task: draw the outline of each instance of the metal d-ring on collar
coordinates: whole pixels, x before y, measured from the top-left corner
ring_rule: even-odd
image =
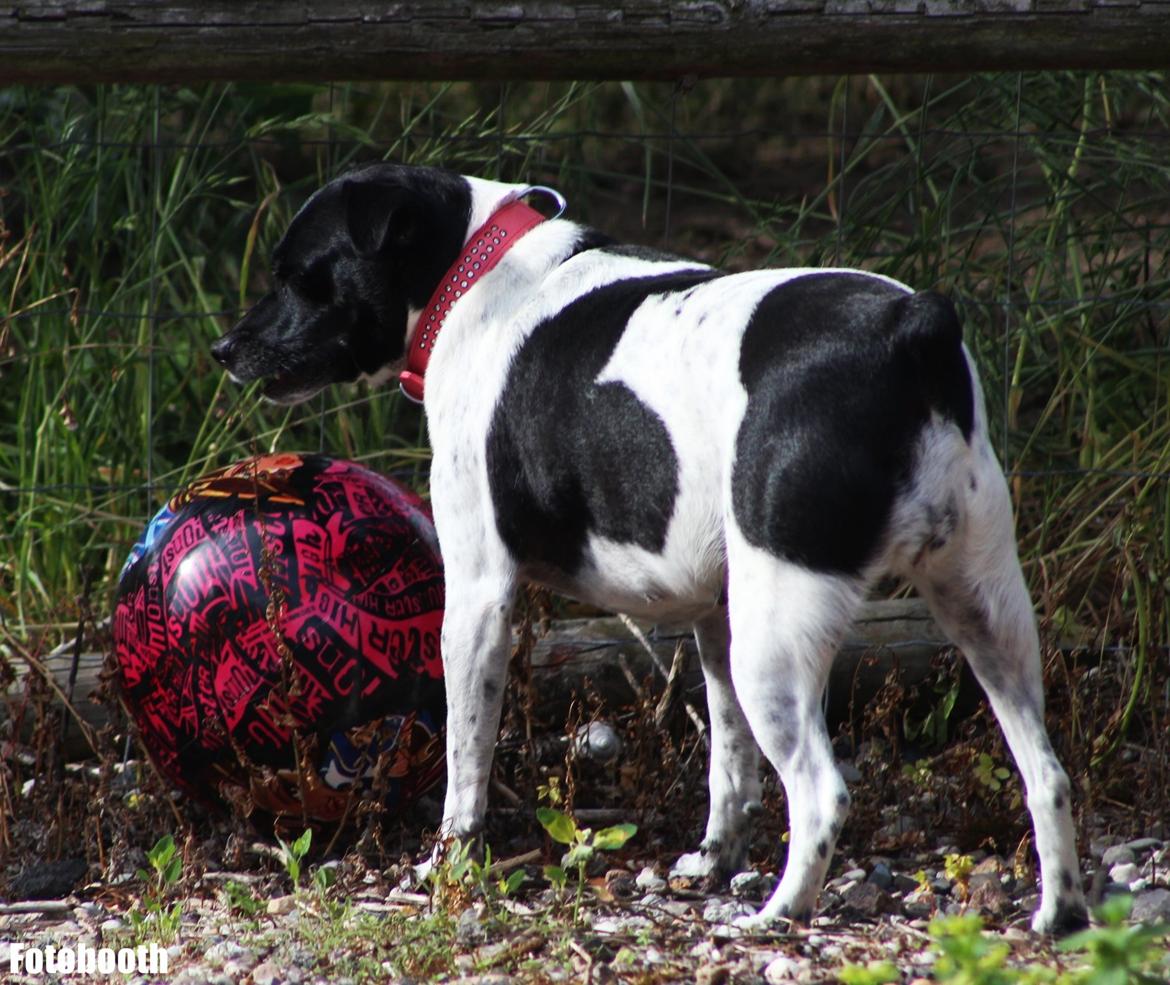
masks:
[[[553,219],[559,218],[565,211],[567,207],[567,201],[563,195],[558,191],[548,186],[532,185],[525,188],[516,198],[522,198],[535,193],[543,193],[551,198],[557,207],[556,212],[548,218]]]

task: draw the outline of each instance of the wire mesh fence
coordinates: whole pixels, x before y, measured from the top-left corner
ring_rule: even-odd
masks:
[[[193,476],[261,449],[309,449],[361,460],[426,490],[428,456],[423,418],[392,390],[340,389],[298,409],[276,408],[228,382],[209,357],[208,346],[265,287],[267,255],[312,188],[360,161],[385,158],[555,186],[570,198],[570,216],[616,235],[739,269],[766,264],[857,266],[951,294],[964,312],[968,343],[980,365],[994,439],[1012,481],[1025,563],[1049,639],[1125,656],[1120,691],[1164,724],[1170,702],[1165,665],[1170,629],[1170,398],[1166,374],[1170,331],[1170,96],[1162,73],[1002,75],[706,82],[688,86],[612,84],[396,85],[20,88],[0,92],[0,613],[7,632],[46,647],[74,631],[82,611],[104,612],[125,554],[158,504]]]

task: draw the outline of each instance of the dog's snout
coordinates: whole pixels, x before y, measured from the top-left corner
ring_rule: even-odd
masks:
[[[213,343],[210,350],[214,359],[222,365],[227,367],[231,360],[236,343],[236,340],[230,335],[225,335]]]

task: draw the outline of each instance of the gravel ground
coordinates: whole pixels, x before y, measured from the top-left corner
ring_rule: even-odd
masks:
[[[764,983],[837,981],[841,965],[888,958],[898,966],[906,983],[927,979],[932,961],[926,927],[935,914],[978,912],[1022,962],[1066,960],[1026,929],[1037,891],[1030,877],[1016,877],[1011,860],[976,852],[966,885],[947,874],[945,858],[957,849],[944,843],[932,850],[895,857],[837,857],[811,927],[748,937],[734,926],[735,917],[752,911],[773,887],[775,875],[750,872],[736,877],[725,894],[706,894],[681,870],[667,871],[633,855],[621,867],[613,858],[592,873],[591,889],[574,925],[571,903],[543,886],[539,864],[527,866],[531,877],[514,895],[448,899],[440,920],[424,894],[395,887],[381,873],[367,872],[349,859],[334,865],[338,882],[329,890],[304,889],[290,895],[288,877],[277,871],[209,871],[181,886],[181,921],[176,941],[167,948],[169,968],[166,975],[133,975],[117,979],[133,983],[299,985],[371,981],[521,982],[635,982]],[[123,886],[92,886],[66,899],[40,903],[41,913],[0,913],[0,971],[9,971],[12,941],[34,946],[122,946],[151,939],[150,928],[135,928],[131,912],[142,884],[132,879]],[[1161,830],[1133,840],[1105,836],[1092,840],[1085,866],[1092,897],[1128,891],[1135,896],[1134,919],[1170,922],[1170,848]],[[46,982],[55,977],[9,975],[4,982]],[[421,928],[421,940],[402,944],[409,927]]]

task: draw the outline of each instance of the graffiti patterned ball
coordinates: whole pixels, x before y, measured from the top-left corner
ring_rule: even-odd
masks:
[[[199,478],[177,494],[151,521],[120,575],[114,619],[115,653],[122,697],[157,768],[173,783],[198,799],[276,821],[333,823],[352,816],[356,795],[375,796],[390,810],[416,797],[439,779],[444,765],[440,734],[445,708],[439,640],[444,598],[442,571],[433,526],[420,500],[401,486],[353,463],[315,455],[280,454],[251,459]]]

